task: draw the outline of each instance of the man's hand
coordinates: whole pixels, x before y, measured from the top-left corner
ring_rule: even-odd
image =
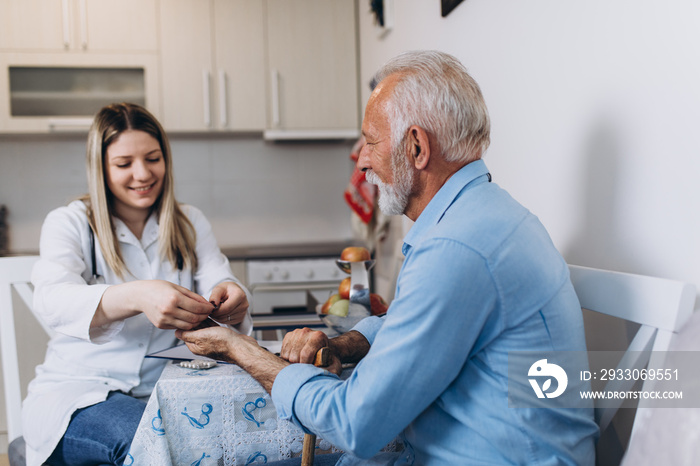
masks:
[[[304,363],[313,364],[316,354],[321,348],[330,346],[328,336],[323,332],[304,327],[285,334],[280,355],[284,359],[292,363]],[[338,356],[331,349],[331,357],[330,364],[325,368],[329,371],[339,375],[342,371],[342,363]]]
[[[236,363],[233,357],[233,353],[237,344],[236,337],[245,337],[227,328],[215,325],[213,326],[190,331],[184,331],[180,330],[176,331],[176,336],[185,342],[189,349],[195,354],[227,362]]]
[[[284,338],[280,356],[292,363],[313,363],[316,352],[325,345],[331,349],[331,364],[326,369],[338,375],[342,372],[342,363],[357,363],[369,352],[370,344],[361,332],[351,331],[329,340],[324,332],[312,330],[308,328],[302,328],[287,333]]]
[[[180,330],[176,331],[176,336],[183,341],[193,353],[211,358],[236,364],[245,370],[263,386],[267,391],[271,392],[274,381],[278,373],[289,364],[260,346],[254,338],[238,333],[228,328],[216,326],[197,330],[185,331]]]

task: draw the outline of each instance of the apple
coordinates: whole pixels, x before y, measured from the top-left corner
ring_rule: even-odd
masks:
[[[350,301],[346,299],[339,299],[332,305],[328,311],[328,315],[334,315],[340,317],[347,317],[349,310]]]
[[[376,293],[370,293],[370,301],[371,311],[372,315],[378,315],[386,313],[389,306],[387,302],[385,301],[383,297]]]
[[[342,299],[349,299],[350,292],[351,286],[351,277],[345,277],[341,282],[338,288],[338,290],[339,294]]]
[[[334,304],[339,300],[342,298],[339,294],[332,294],[328,299],[323,305],[321,309],[321,313],[324,314],[328,314],[331,307]]]
[[[344,261],[351,262],[357,262],[370,260],[371,258],[369,251],[367,248],[355,246],[346,247],[341,253],[340,259]]]

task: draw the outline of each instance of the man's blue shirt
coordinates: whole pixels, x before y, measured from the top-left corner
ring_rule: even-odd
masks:
[[[474,161],[455,173],[431,200],[405,238],[403,249],[405,258],[396,286],[395,297],[385,318],[368,317],[354,328],[366,336],[372,347],[345,382],[311,365],[293,364],[280,371],[271,393],[279,415],[307,428],[343,450],[361,458],[371,457],[399,434],[407,447],[401,455],[384,461],[388,464],[444,465],[449,464],[594,464],[594,443],[598,432],[591,405],[567,409],[511,408],[508,402],[508,353],[516,351],[586,351],[581,308],[569,279],[568,268],[538,219],[492,182],[484,161]],[[357,459],[347,455],[338,464],[350,464]]]

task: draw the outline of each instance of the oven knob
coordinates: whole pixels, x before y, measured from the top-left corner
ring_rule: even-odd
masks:
[[[284,279],[288,279],[289,277],[289,272],[286,270],[285,270],[281,272],[281,278]]]
[[[306,278],[308,279],[312,279],[314,276],[314,271],[311,269],[306,272]]]
[[[270,271],[268,271],[264,273],[264,278],[269,281],[270,280],[273,278],[273,273]]]

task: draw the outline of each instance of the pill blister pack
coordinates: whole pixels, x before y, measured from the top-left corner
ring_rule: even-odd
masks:
[[[218,365],[216,362],[211,360],[198,359],[194,359],[189,361],[182,361],[179,363],[180,367],[191,369],[200,370],[209,369]]]

